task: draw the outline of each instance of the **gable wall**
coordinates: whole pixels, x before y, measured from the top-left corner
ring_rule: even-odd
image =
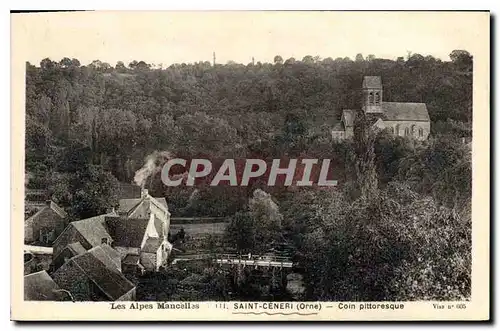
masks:
[[[40,239],[40,229],[43,232],[47,232],[54,231],[50,242],[56,239],[59,234],[63,231],[66,225],[66,220],[59,215],[50,208],[43,208],[30,222],[26,222],[25,229],[25,241],[28,242],[36,241]]]
[[[82,235],[77,231],[75,227],[70,224],[57,239],[54,243],[53,248],[53,257],[57,257],[62,250],[70,243],[79,242],[86,250],[93,248]]]

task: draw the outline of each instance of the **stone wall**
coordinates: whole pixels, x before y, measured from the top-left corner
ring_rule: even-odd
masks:
[[[35,217],[28,222],[25,223],[25,242],[29,243],[35,241],[40,241],[40,233],[46,233],[51,235],[48,238],[48,244],[50,244],[61,234],[65,227],[67,223],[65,219],[60,216],[50,208],[45,208],[38,213]]]
[[[430,133],[430,122],[416,121],[384,121],[384,124],[387,129],[393,128],[393,135],[405,136],[405,132],[407,132],[409,136],[419,140],[426,140]],[[422,136],[419,135],[419,129],[423,129]],[[398,131],[398,127],[399,129],[399,134]]]

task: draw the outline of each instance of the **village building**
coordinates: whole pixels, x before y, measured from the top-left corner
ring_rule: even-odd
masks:
[[[55,241],[53,247],[53,266],[55,270],[69,259],[96,246],[107,245],[119,256],[120,263],[126,258],[126,270],[131,270],[129,262],[137,259],[137,270],[142,271],[158,271],[161,266],[165,264],[173,246],[168,241],[168,235],[170,223],[170,213],[165,198],[153,198],[145,189],[139,198],[120,200],[118,211],[70,223]]]
[[[70,296],[62,290],[59,287],[45,270],[43,270],[38,272],[32,273],[24,276],[24,301],[62,301],[71,300]]]
[[[69,292],[75,301],[134,301],[136,293],[136,286],[121,273],[121,262],[117,254],[109,254],[110,251],[106,249],[104,245],[95,247],[83,253],[71,258],[52,274],[55,283],[61,288]]]
[[[24,233],[24,239],[25,243],[32,243],[43,246],[50,246],[54,241],[63,231],[68,223],[67,220],[67,213],[54,202],[50,200],[48,200],[40,206],[34,214],[25,220]]]
[[[50,270],[52,260],[53,252],[52,247],[38,246],[26,245],[25,243],[24,248],[24,275],[29,274],[44,270]]]
[[[363,80],[362,90],[363,94],[362,105],[362,110],[370,122],[373,128],[381,130],[387,129],[390,134],[397,136],[403,136],[418,140],[426,140],[430,133],[430,119],[427,108],[425,103],[401,102],[391,102],[383,101],[383,90],[382,81],[380,76],[365,76]],[[331,131],[332,137],[336,141],[352,138],[354,133],[354,122],[357,111],[352,109],[343,109],[341,117],[341,121],[334,126]]]

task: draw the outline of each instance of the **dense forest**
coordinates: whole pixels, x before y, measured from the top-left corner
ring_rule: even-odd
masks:
[[[470,149],[463,139],[472,137],[472,57],[466,51],[454,50],[447,61],[412,53],[394,60],[379,59],[372,55],[332,59],[307,56],[300,60],[275,57],[273,63],[213,64],[206,62],[173,64],[166,68],[141,61],[112,65],[97,60],[85,66],[76,59],[64,58],[58,62],[46,58],[37,66],[26,63],[26,172],[30,174],[28,187],[49,189],[52,197],[76,219],[103,213],[115,205],[119,196],[118,183],[132,183],[137,170],[152,159],[154,170],[143,182],[155,196],[165,196],[174,215],[232,216],[226,240],[241,251],[264,251],[286,241],[296,249],[296,258],[306,270],[306,299],[363,300],[442,298],[451,300],[470,296],[470,232],[471,160]],[[246,187],[166,187],[161,183],[159,171],[164,153],[186,159],[203,156],[213,159],[257,157],[264,158],[308,157],[332,159],[339,186],[334,189],[268,187],[257,181]],[[385,100],[426,103],[431,119],[431,138],[422,143],[367,130],[361,115],[357,117],[355,137],[352,141],[332,142],[329,130],[339,119],[342,109],[360,109],[360,89],[364,75],[382,76]]]

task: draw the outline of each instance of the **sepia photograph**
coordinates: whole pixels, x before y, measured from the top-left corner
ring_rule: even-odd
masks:
[[[15,111],[19,119],[19,162],[13,194],[20,196],[11,222],[19,224],[12,263],[23,271],[12,275],[22,304],[55,302],[101,304],[100,311],[184,310],[185,314],[206,307],[234,316],[271,318],[275,314],[314,318],[326,315],[358,312],[345,318],[363,320],[363,313],[412,317],[408,305],[425,302],[438,315],[441,308],[459,319],[482,297],[488,310],[488,249],[480,261],[475,259],[473,245],[489,242],[489,160],[473,168],[474,157],[489,151],[472,148],[477,141],[489,142],[489,69],[489,12],[412,12],[63,12],[11,14],[13,34],[18,33],[17,46],[21,100]],[[478,290],[474,299],[473,264],[486,289]],[[475,176],[479,169],[486,179],[479,188]],[[472,200],[475,190],[481,191],[482,201]],[[474,25],[483,29],[463,32]],[[472,231],[476,221],[483,227]],[[475,219],[473,210],[483,215]],[[478,96],[475,89],[487,92]]]

